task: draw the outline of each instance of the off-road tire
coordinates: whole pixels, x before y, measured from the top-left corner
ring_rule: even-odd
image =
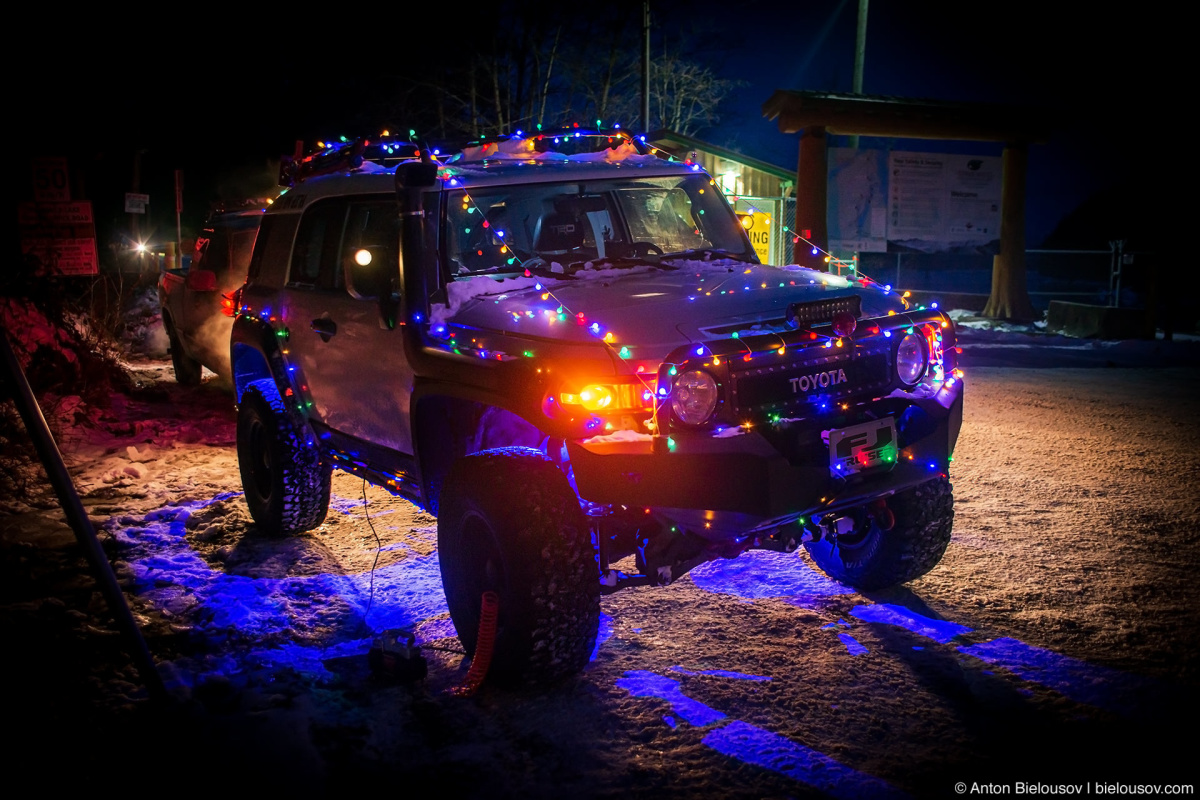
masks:
[[[326,518],[331,490],[331,466],[321,459],[319,449],[310,428],[289,414],[275,385],[269,378],[250,383],[243,394],[238,407],[237,430],[237,450],[241,477],[247,505],[257,526],[270,536],[285,536],[303,532],[319,526]]]
[[[863,533],[833,542],[824,539],[804,544],[808,554],[823,572],[838,581],[861,590],[881,589],[911,581],[929,572],[939,563],[951,539],[953,520],[953,504],[952,487],[947,478],[940,477],[899,493],[888,499],[888,505],[895,517],[894,527],[883,532],[873,521],[865,524]]]
[[[482,594],[492,590],[500,596],[496,635],[486,680],[497,685],[544,684],[561,680],[579,672],[589,661],[597,636],[600,608],[597,551],[578,500],[561,471],[544,454],[531,448],[509,447],[481,452],[459,460],[451,469],[442,492],[438,516],[438,545],[442,580],[452,620],[468,656],[474,656],[478,642]]]
[[[169,319],[164,323],[169,341],[169,347],[175,379],[180,385],[189,386],[196,386],[201,383],[203,366],[199,361],[189,356],[185,353],[173,324]]]

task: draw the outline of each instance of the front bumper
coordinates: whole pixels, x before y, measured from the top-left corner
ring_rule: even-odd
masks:
[[[792,521],[802,516],[850,507],[915,486],[947,472],[962,422],[963,384],[961,380],[919,397],[893,395],[859,406],[847,413],[827,418],[761,426],[761,432],[752,431],[725,439],[711,436],[676,436],[668,447],[665,439],[632,441],[571,441],[567,446],[580,496],[592,502],[654,509],[681,521],[690,519],[710,538],[739,535]],[[895,463],[846,477],[832,475],[827,447],[820,432],[890,415],[896,420],[898,457]]]

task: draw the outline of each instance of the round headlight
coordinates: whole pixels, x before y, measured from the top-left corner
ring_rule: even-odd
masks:
[[[924,376],[928,363],[927,345],[923,335],[916,333],[909,333],[901,341],[897,349],[895,358],[897,376],[902,383],[908,386],[913,386]]]
[[[715,379],[707,372],[700,370],[692,370],[681,374],[675,379],[672,395],[672,407],[675,417],[682,422],[689,425],[698,425],[707,421],[715,409],[718,398],[718,388]]]

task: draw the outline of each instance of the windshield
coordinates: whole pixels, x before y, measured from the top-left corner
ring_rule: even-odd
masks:
[[[663,178],[586,181],[553,184],[539,183],[492,187],[450,193],[447,220],[447,252],[452,274],[462,275],[535,269],[557,272],[592,261],[618,262],[684,256],[696,251],[720,251],[747,261],[757,261],[726,199],[704,174]]]

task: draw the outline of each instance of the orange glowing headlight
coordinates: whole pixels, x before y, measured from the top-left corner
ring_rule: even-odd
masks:
[[[591,412],[636,411],[653,406],[653,380],[648,387],[640,383],[602,384],[589,384],[574,392],[566,391],[560,392],[558,398],[560,404],[564,406],[579,406]]]

